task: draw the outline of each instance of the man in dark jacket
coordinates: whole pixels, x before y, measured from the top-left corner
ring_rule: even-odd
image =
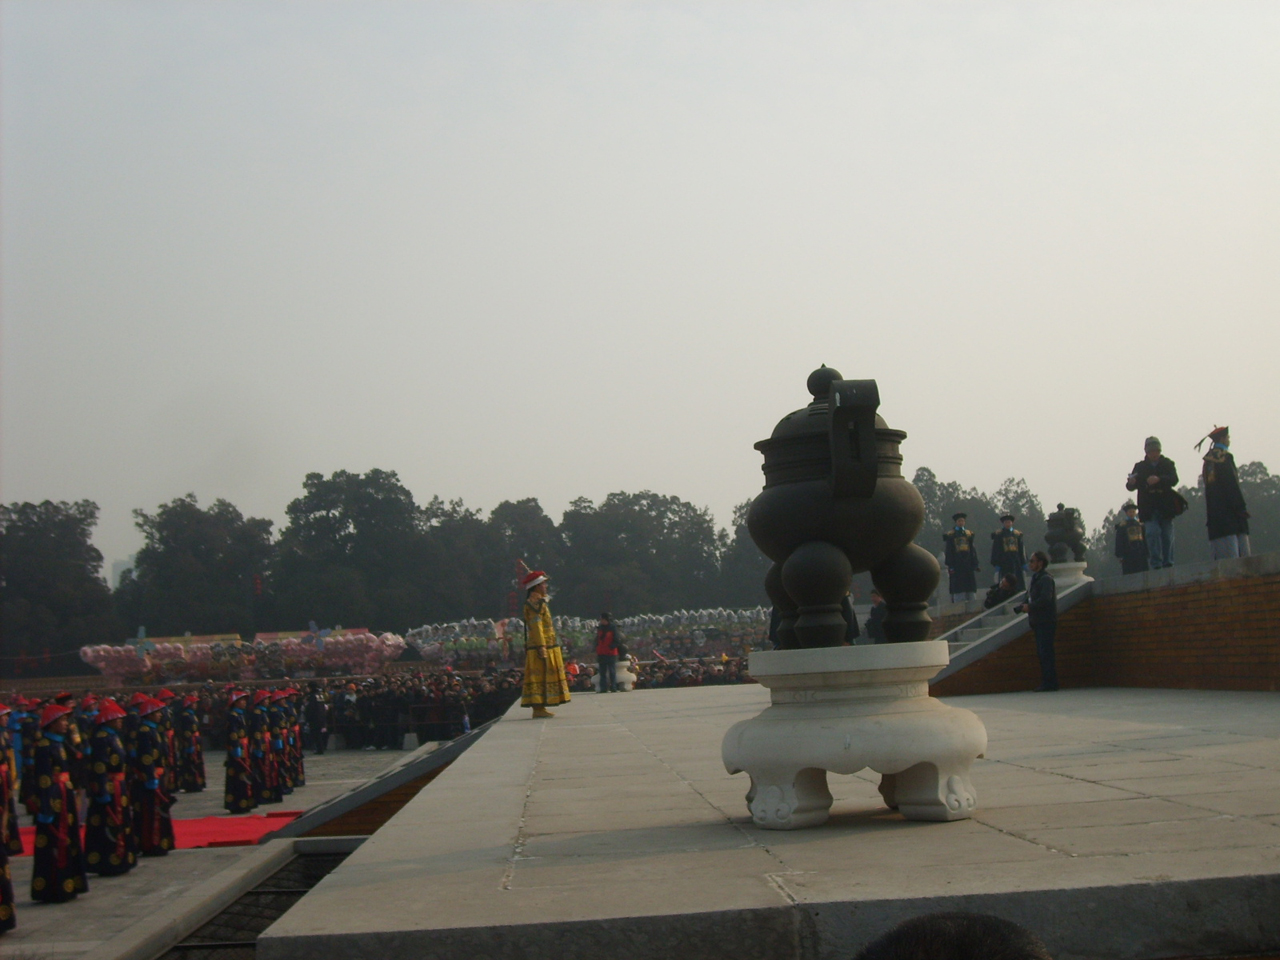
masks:
[[[949,590],[952,602],[956,603],[976,599],[977,592],[976,573],[979,569],[978,559],[974,546],[974,534],[966,528],[965,523],[968,515],[960,511],[953,515],[954,528],[943,535],[945,546],[945,560],[949,576]]]
[[[330,704],[327,696],[318,683],[311,682],[303,710],[311,741],[312,748],[315,755],[323,755],[326,749],[329,733]]]
[[[1149,553],[1145,538],[1144,527],[1137,515],[1138,507],[1133,501],[1129,501],[1122,508],[1124,518],[1118,522],[1115,528],[1115,556],[1121,560],[1123,574],[1146,572],[1149,568]]]
[[[1179,514],[1181,499],[1176,490],[1178,479],[1175,463],[1162,455],[1162,445],[1157,437],[1148,437],[1144,445],[1146,456],[1134,466],[1126,481],[1126,489],[1137,492],[1138,515],[1143,522],[1151,569],[1158,569],[1172,566],[1173,538],[1173,519]]]
[[[1018,607],[1018,611],[1027,613],[1035,637],[1037,654],[1040,662],[1042,681],[1036,692],[1055,691],[1059,689],[1056,667],[1054,645],[1057,624],[1056,585],[1053,577],[1047,573],[1049,558],[1043,551],[1036,551],[1027,562],[1032,573],[1025,602]]]
[[[1202,475],[1207,515],[1208,534],[1214,560],[1250,556],[1248,521],[1249,515],[1239,484],[1235,461],[1230,451],[1229,427],[1216,427],[1205,439],[1211,441],[1211,446],[1203,459]]]
[[[872,590],[871,595],[872,604],[865,625],[867,637],[870,643],[881,643],[886,642],[886,636],[883,624],[887,615],[887,607],[882,595],[876,590]]]

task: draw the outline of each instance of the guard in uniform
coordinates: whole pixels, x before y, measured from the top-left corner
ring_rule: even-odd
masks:
[[[257,792],[251,765],[252,746],[246,711],[248,693],[233,689],[228,695],[230,706],[227,717],[227,723],[224,804],[229,813],[245,813],[257,806]]]
[[[165,856],[174,846],[174,836],[170,810],[174,802],[166,787],[167,746],[160,725],[165,704],[155,699],[150,699],[139,707],[140,724],[138,734],[133,799],[139,853],[145,857]]]
[[[43,707],[38,698],[28,701],[26,712],[20,726],[21,732],[21,769],[19,791],[19,801],[33,817],[39,808],[36,795],[36,778],[34,774],[35,758],[35,745],[41,737],[40,726],[40,718]]]
[[[1207,516],[1208,536],[1214,560],[1245,557],[1251,554],[1248,521],[1250,517],[1239,483],[1234,457],[1229,451],[1230,439],[1228,427],[1216,427],[1197,446],[1197,451],[1206,439],[1212,443],[1203,459],[1202,476]]]
[[[137,855],[127,774],[128,764],[120,733],[127,712],[109,697],[100,704],[96,718],[96,728],[89,742],[90,779],[87,790],[89,802],[85,832],[85,850],[88,869],[104,876],[127,873],[136,863]]]
[[[1001,516],[1002,529],[992,534],[991,564],[995,572],[995,584],[998,585],[1006,576],[1012,578],[1018,590],[1024,589],[1025,585],[1023,572],[1026,562],[1022,533],[1014,528],[1015,517],[1007,513]]]
[[[10,723],[13,711],[7,706],[0,703],[0,795],[3,799],[0,810],[0,845],[8,854],[21,855],[24,851],[17,811],[16,799],[18,782],[17,777],[19,760],[18,754],[13,748]]]
[[[70,762],[66,743],[71,707],[52,703],[43,708],[39,721],[41,734],[34,746],[35,797],[37,807],[35,845],[30,897],[35,901],[57,903],[71,900],[88,889],[74,789],[71,781]]]
[[[1116,523],[1114,555],[1121,560],[1123,574],[1146,572],[1149,568],[1149,552],[1145,537],[1144,525],[1138,518],[1138,506],[1132,501],[1127,501],[1122,508],[1124,519]]]
[[[288,744],[289,722],[286,700],[288,696],[284,690],[275,690],[271,695],[266,704],[270,725],[271,743],[271,753],[278,780],[281,797],[293,793],[294,786],[291,751]]]
[[[974,534],[965,527],[966,513],[958,512],[953,515],[954,528],[943,536],[945,547],[945,561],[949,576],[949,590],[952,602],[957,603],[976,599],[977,593],[976,574],[980,568],[974,548]]]
[[[183,698],[181,708],[177,718],[176,742],[177,758],[177,789],[190,793],[203,791],[206,785],[206,779],[201,730],[198,712],[198,697],[192,694]]]
[[[11,831],[17,831],[16,816],[13,791],[13,754],[10,748],[8,728],[10,708],[0,703],[0,803],[0,835],[7,838]],[[16,921],[14,908],[15,900],[8,861],[9,852],[7,843],[0,843],[0,934],[14,928]]]
[[[288,696],[285,702],[289,724],[288,732],[292,757],[292,774],[295,787],[302,787],[306,784],[301,709],[301,692],[291,686],[286,692]]]
[[[154,698],[163,704],[163,709],[153,716],[164,747],[165,767],[165,781],[163,785],[167,794],[171,797],[176,793],[178,772],[175,713],[178,706],[176,694],[164,687]]]
[[[273,734],[268,706],[270,695],[266,690],[257,690],[253,698],[253,707],[248,716],[250,740],[250,761],[253,773],[257,804],[272,804],[282,802],[278,771],[276,767],[272,744]]]

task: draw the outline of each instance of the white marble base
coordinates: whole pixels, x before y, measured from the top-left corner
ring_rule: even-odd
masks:
[[[949,663],[947,642],[935,641],[751,653],[750,674],[771,691],[771,705],[758,716],[735,724],[724,737],[721,756],[729,773],[746,771],[752,780],[746,799],[756,825],[769,829],[792,829],[819,825],[827,819],[832,800],[826,781],[826,773],[854,774],[868,767],[882,775],[880,791],[886,803],[909,819],[944,821],[968,818],[976,805],[976,794],[969,779],[969,765],[986,751],[986,730],[971,711],[947,706],[928,695],[928,681]]]
[[[1086,582],[1092,582],[1094,578],[1086,575],[1084,571],[1087,567],[1087,562],[1082,562],[1069,561],[1061,563],[1050,563],[1046,571],[1054,578],[1056,589],[1060,591],[1065,588],[1077,585]]]

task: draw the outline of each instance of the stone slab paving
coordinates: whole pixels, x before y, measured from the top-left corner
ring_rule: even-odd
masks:
[[[974,819],[949,823],[908,822],[882,805],[874,774],[829,778],[835,801],[829,823],[809,831],[771,832],[754,828],[745,807],[746,776],[728,777],[720,761],[720,740],[731,724],[764,708],[768,691],[755,685],[578,696],[550,721],[535,721],[517,707],[258,940],[260,960],[381,956],[659,957],[678,952],[693,956],[846,958],[864,941],[906,915],[959,907],[999,912],[1039,930],[1061,958],[1205,956],[1280,947],[1280,694],[1106,689],[952,698],[987,724],[990,748],[972,773],[980,807]]]
[[[9,861],[17,900],[18,927],[0,937],[0,956],[28,960],[60,960],[81,955],[130,926],[176,896],[235,863],[255,847],[225,847],[174,851],[165,858],[143,860],[131,873],[118,877],[100,878],[90,874],[90,891],[67,904],[37,904],[30,900],[31,857],[16,858]],[[298,789],[279,806],[265,809],[307,809],[363,782],[400,758],[400,752],[341,751],[306,757],[308,785]],[[221,780],[200,794],[180,794],[173,812],[180,819],[223,814]],[[221,777],[220,757],[208,759],[207,768],[211,776]]]

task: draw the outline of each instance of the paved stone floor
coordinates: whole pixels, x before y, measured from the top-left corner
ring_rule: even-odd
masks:
[[[499,956],[498,930],[505,925],[565,923],[863,902],[1280,874],[1280,694],[1120,689],[1101,689],[954,698],[948,702],[976,711],[988,728],[990,747],[972,773],[980,807],[974,819],[949,823],[908,822],[882,805],[874,774],[829,778],[835,801],[830,822],[812,830],[773,833],[753,827],[745,805],[746,776],[727,776],[720,760],[720,741],[730,725],[767,705],[767,690],[749,686],[578,696],[551,721],[533,721],[516,709],[265,934],[259,957],[356,956],[360,937],[383,934],[404,951],[469,929]]]
[[[33,903],[29,898],[31,857],[16,858],[10,861],[17,902],[18,927],[0,938],[0,956],[24,960],[58,960],[78,956],[132,924],[165,901],[235,863],[254,847],[226,847],[174,851],[165,858],[144,860],[128,875],[106,878],[90,876],[90,891],[70,903],[55,905]],[[336,751],[318,757],[306,756],[308,782],[275,809],[308,809],[368,779],[403,756],[400,752]],[[173,812],[179,820],[223,814],[220,757],[210,757],[206,769],[218,781],[201,794],[181,794]]]

